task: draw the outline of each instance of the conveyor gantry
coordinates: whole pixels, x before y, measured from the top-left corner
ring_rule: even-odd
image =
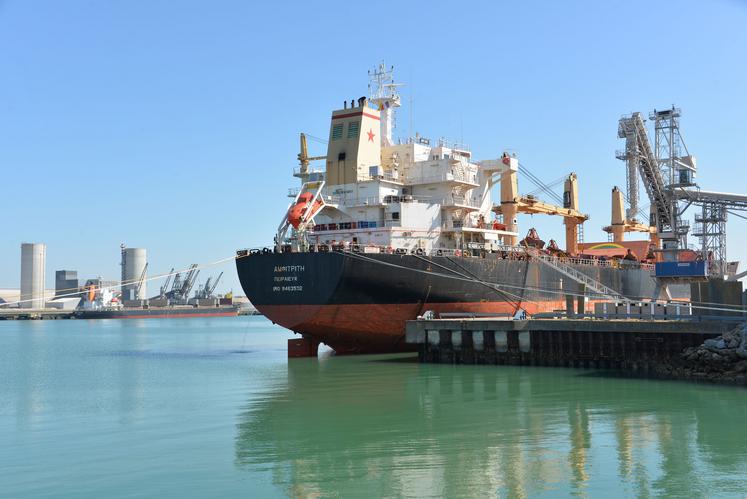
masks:
[[[657,228],[660,234],[673,233],[676,224],[675,220],[676,214],[672,212],[672,203],[667,194],[666,185],[660,171],[656,157],[648,139],[645,125],[640,113],[636,112],[619,120],[618,137],[626,139],[626,149],[624,154],[618,155],[619,158],[635,162],[643,180],[644,186],[655,210],[656,216]],[[677,238],[676,234],[671,237]]]

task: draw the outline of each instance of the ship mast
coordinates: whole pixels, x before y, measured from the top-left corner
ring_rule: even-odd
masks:
[[[393,145],[392,138],[392,130],[396,127],[395,114],[395,109],[400,106],[400,97],[397,91],[397,87],[404,85],[399,83],[394,83],[393,74],[394,67],[390,66],[388,70],[382,61],[374,70],[367,71],[370,79],[369,88],[370,102],[374,103],[381,113],[381,130],[382,146],[389,146]]]

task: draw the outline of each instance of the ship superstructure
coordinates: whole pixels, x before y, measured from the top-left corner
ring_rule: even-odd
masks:
[[[278,250],[286,243],[296,248],[338,244],[372,246],[427,253],[437,250],[453,250],[464,247],[492,250],[505,243],[516,243],[518,235],[513,219],[507,225],[493,211],[492,189],[503,173],[518,171],[518,159],[505,155],[499,160],[475,161],[468,148],[442,139],[433,142],[420,136],[396,144],[392,138],[396,110],[400,101],[392,75],[381,65],[372,75],[371,98],[361,97],[332,112],[324,171],[311,169],[302,154],[301,168],[296,174],[304,182],[288,214],[281,224],[277,240]],[[297,213],[293,214],[293,206],[298,206]]]

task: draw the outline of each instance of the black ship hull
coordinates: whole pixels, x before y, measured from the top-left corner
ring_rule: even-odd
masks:
[[[244,292],[255,307],[275,323],[324,343],[340,353],[392,352],[409,349],[404,342],[405,323],[430,310],[439,313],[459,313],[514,314],[519,307],[530,314],[565,309],[564,293],[576,291],[575,284],[554,269],[540,262],[523,259],[512,259],[489,253],[486,257],[424,257],[419,255],[363,254],[337,252],[313,253],[250,254],[237,258],[237,270]],[[636,266],[624,267],[584,265],[574,267],[627,297],[652,297],[654,282],[650,269]],[[499,284],[499,290],[488,283]]]

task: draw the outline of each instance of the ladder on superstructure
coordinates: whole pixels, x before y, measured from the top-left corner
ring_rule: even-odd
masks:
[[[535,249],[526,248],[526,251],[532,258],[552,268],[567,277],[581,284],[585,285],[585,288],[601,296],[615,301],[628,302],[633,301],[628,298],[589,276],[562,262],[556,257],[541,254]]]

